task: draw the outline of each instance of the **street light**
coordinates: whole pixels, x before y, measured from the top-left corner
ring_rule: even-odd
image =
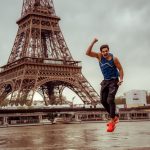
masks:
[[[73,107],[74,103],[73,105],[74,101],[74,100],[76,96],[75,95],[72,99],[72,109]]]

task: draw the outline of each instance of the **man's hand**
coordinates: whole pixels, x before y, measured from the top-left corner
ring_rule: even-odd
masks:
[[[118,84],[118,86],[122,85],[123,81],[124,80],[120,80],[117,84]]]
[[[99,40],[97,38],[94,38],[93,43],[95,43]]]

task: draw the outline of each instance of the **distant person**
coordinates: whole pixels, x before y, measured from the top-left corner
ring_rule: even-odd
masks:
[[[118,88],[122,83],[123,81],[123,75],[124,75],[122,66],[121,65],[118,58],[112,55],[114,54],[110,53],[109,46],[107,45],[102,45],[100,48],[100,52],[94,52],[92,49],[94,45],[98,40],[99,39],[95,38],[94,39],[87,49],[86,54],[87,55],[91,57],[96,58],[98,59],[100,68],[102,73],[104,77],[104,79],[101,83],[101,87],[100,94],[101,102],[105,109],[109,114],[110,118],[110,120],[107,124],[107,132],[113,132],[115,128],[115,124],[119,121],[119,117],[116,113],[115,95],[116,95]]]

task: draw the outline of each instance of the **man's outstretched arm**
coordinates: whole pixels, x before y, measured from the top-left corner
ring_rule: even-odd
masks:
[[[90,45],[89,46],[86,52],[86,56],[87,55],[91,57],[94,57],[98,59],[100,59],[100,53],[93,52],[92,47],[93,49],[94,44],[99,40],[95,38],[94,39]]]

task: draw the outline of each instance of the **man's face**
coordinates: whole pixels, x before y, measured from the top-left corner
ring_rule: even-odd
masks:
[[[101,52],[102,56],[105,58],[107,58],[109,55],[109,49],[107,48],[103,48]]]

